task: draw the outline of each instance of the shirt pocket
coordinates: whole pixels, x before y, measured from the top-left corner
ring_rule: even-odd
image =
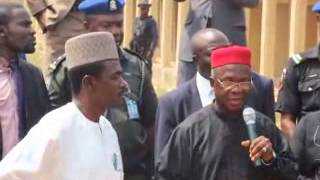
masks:
[[[319,75],[314,75],[318,77],[316,78],[308,77],[305,79],[301,81],[299,81],[298,86],[298,91],[302,93],[312,93],[319,89],[320,87],[320,80]]]
[[[301,79],[298,83],[298,91],[300,95],[301,105],[301,110],[304,112],[309,112],[318,110],[320,103],[319,96],[320,98],[320,80],[319,75],[311,75],[302,80]]]
[[[320,131],[319,133],[320,129],[320,125],[319,127],[318,125],[314,133],[313,138],[313,143],[316,147],[320,147]]]
[[[313,145],[310,145],[310,148],[308,148],[309,146],[307,141],[306,149],[307,155],[310,156],[310,161],[313,161],[318,164],[320,161],[320,125],[316,125],[318,126],[314,127],[315,129],[312,128],[307,131],[313,132],[315,133],[311,133],[312,137],[309,138],[313,140],[312,141]]]

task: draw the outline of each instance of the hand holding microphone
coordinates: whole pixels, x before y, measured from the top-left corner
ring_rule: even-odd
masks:
[[[264,163],[268,163],[272,161],[274,157],[274,155],[271,141],[267,138],[263,136],[261,136],[257,137],[255,126],[256,115],[254,109],[248,107],[244,109],[243,114],[243,118],[246,123],[250,140],[248,140],[241,142],[241,145],[245,147],[249,148],[249,155],[252,161],[255,162],[255,166],[260,166],[262,162],[261,161],[263,159]]]

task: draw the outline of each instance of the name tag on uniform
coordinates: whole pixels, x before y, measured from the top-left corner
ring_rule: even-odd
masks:
[[[129,117],[129,119],[140,119],[140,114],[139,114],[137,102],[131,99],[127,98],[126,99],[127,109]]]

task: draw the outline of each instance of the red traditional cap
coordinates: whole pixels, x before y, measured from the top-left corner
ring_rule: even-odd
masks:
[[[229,64],[242,64],[247,65],[251,67],[251,51],[249,48],[235,45],[231,45],[233,46],[221,47],[223,48],[214,49],[211,53],[211,67],[214,68],[222,66]]]

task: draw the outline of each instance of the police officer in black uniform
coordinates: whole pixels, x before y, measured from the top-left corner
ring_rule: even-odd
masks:
[[[120,47],[123,37],[123,12],[124,0],[85,0],[79,6],[79,10],[84,12],[87,16],[87,20],[85,24],[88,30],[92,32],[99,31],[108,31],[113,34],[119,48],[118,50],[120,58],[120,62],[123,69],[123,78],[127,81],[129,90],[124,100],[121,108],[111,109],[106,112],[106,116],[111,122],[117,132],[123,160],[125,176],[125,180],[149,180],[153,172],[153,136],[154,122],[157,104],[157,98],[151,80],[151,76],[144,59],[132,51]],[[70,89],[68,85],[67,72],[65,65],[65,57],[60,57],[50,68],[49,95],[53,105],[57,108],[71,100]]]
[[[156,47],[158,42],[158,31],[157,24],[155,20],[152,16],[149,15],[149,9],[152,5],[146,0],[142,0],[138,3],[138,7],[140,8],[140,16],[135,18],[134,27],[133,38],[131,42],[130,41],[130,46],[131,50],[132,50],[140,55],[147,60],[148,60],[148,65],[150,65],[149,69],[151,72],[152,68],[152,58]]]
[[[308,50],[304,52],[296,54],[290,58],[287,67],[283,71],[280,89],[279,92],[278,100],[276,104],[276,111],[281,112],[281,126],[282,130],[287,137],[291,138],[295,129],[297,121],[307,114],[315,111],[320,110],[320,69],[319,46]],[[317,15],[318,37],[320,37],[320,4],[319,2],[314,5],[313,10]]]

